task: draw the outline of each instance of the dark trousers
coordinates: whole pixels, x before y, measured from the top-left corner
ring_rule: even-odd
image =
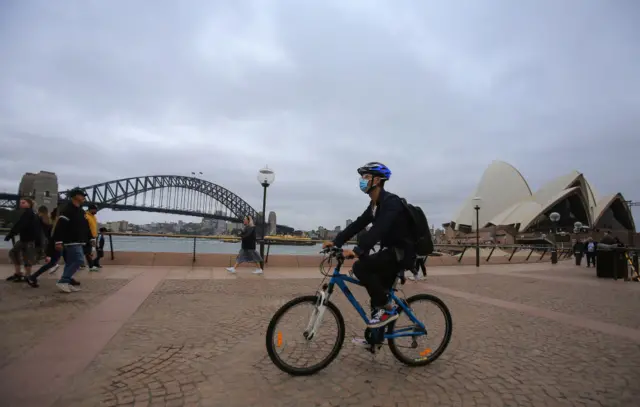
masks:
[[[100,262],[100,260],[103,256],[104,258],[104,251],[99,249],[98,249],[96,253],[96,257],[93,261],[93,265],[96,267],[101,267]]]
[[[575,264],[578,266],[582,265],[581,264],[582,259],[583,255],[581,252],[578,252],[574,253],[575,260]]]
[[[397,261],[396,256],[393,250],[384,249],[369,256],[363,256],[353,264],[353,272],[367,290],[371,300],[371,306],[374,308],[383,308],[388,302],[388,294],[399,272],[404,271],[404,267]]]
[[[417,259],[417,263],[418,267],[422,272],[423,276],[425,277],[427,276],[426,267],[426,262],[427,258],[426,257],[423,259]]]
[[[32,274],[32,278],[37,278],[45,272],[50,269],[57,265],[58,262],[62,254],[61,252],[56,251],[53,256],[50,257],[50,261],[46,264],[41,267],[36,272]]]
[[[596,264],[596,253],[594,252],[588,252],[586,253],[587,261],[587,266],[593,265],[595,268]]]
[[[94,265],[92,257],[92,245],[88,242],[83,248],[83,252],[85,256],[86,264],[87,268],[92,268]]]

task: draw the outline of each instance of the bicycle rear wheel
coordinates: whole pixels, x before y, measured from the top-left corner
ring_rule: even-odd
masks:
[[[425,325],[426,331],[422,335],[391,338],[388,339],[389,349],[396,358],[403,363],[409,366],[424,366],[433,362],[444,352],[450,341],[452,334],[452,318],[449,309],[441,299],[435,296],[428,294],[417,294],[405,300],[414,315],[419,320]],[[431,305],[435,305],[443,320],[441,330],[444,336],[435,347],[425,343],[432,337],[436,336],[437,328],[435,318],[429,318],[429,322],[415,313],[419,303]],[[399,318],[388,325],[387,334],[414,333],[422,331],[419,327],[410,320],[402,308],[399,308]],[[404,353],[408,349],[417,350],[417,354],[409,356]],[[409,342],[408,346],[399,345],[405,341]],[[400,321],[404,316],[404,322]]]
[[[281,370],[291,375],[298,376],[311,375],[325,368],[336,358],[343,344],[345,337],[345,325],[343,317],[337,307],[327,300],[321,323],[314,335],[310,335],[310,328],[314,323],[318,313],[317,302],[318,296],[302,296],[289,301],[276,312],[269,323],[266,335],[266,345],[268,354],[273,363]],[[304,308],[300,316],[291,323],[287,320],[295,314],[296,308]],[[307,357],[320,359],[311,363],[301,361]],[[323,351],[320,346],[326,346],[329,351]]]

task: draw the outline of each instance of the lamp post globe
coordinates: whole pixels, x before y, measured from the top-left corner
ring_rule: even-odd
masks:
[[[267,167],[263,167],[265,168],[260,169],[258,173],[257,178],[258,182],[264,187],[267,187],[271,185],[275,180],[275,172],[271,169]]]
[[[261,227],[262,231],[260,243],[261,268],[264,268],[264,249],[266,230],[266,203],[267,189],[275,180],[275,172],[267,166],[259,170],[257,177],[258,182],[262,185],[263,189],[263,199],[262,212]]]
[[[480,205],[482,198],[476,195],[472,200],[474,204],[474,209],[476,213],[476,267],[480,267],[480,236],[479,232],[480,226],[479,217]]]
[[[581,222],[577,221],[574,224],[574,231],[573,229],[574,234],[577,234],[581,232],[583,227],[583,224]]]
[[[558,260],[557,251],[557,224],[561,217],[560,213],[554,212],[553,212],[549,215],[549,219],[552,221],[553,225],[553,242],[551,256],[551,263],[553,264],[557,264]]]

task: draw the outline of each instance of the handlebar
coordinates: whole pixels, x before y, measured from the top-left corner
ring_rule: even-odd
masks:
[[[339,261],[343,261],[347,258],[343,255],[343,249],[338,247],[332,246],[333,247],[328,247],[321,250],[320,253],[328,255],[328,257],[333,257],[339,260]]]

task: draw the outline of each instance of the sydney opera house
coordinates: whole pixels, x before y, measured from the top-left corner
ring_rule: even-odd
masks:
[[[479,220],[480,230],[497,229],[508,231],[514,236],[524,237],[528,235],[547,233],[554,227],[548,215],[554,212],[560,213],[560,219],[556,226],[561,230],[572,232],[575,224],[579,222],[592,233],[611,231],[625,241],[635,233],[635,224],[629,205],[621,193],[610,195],[600,195],[580,172],[575,171],[552,180],[533,193],[521,172],[509,164],[501,161],[494,161],[485,171],[476,189],[464,203],[452,221],[444,225],[449,231],[449,237],[471,232],[476,229],[476,216],[475,205],[479,206]]]

